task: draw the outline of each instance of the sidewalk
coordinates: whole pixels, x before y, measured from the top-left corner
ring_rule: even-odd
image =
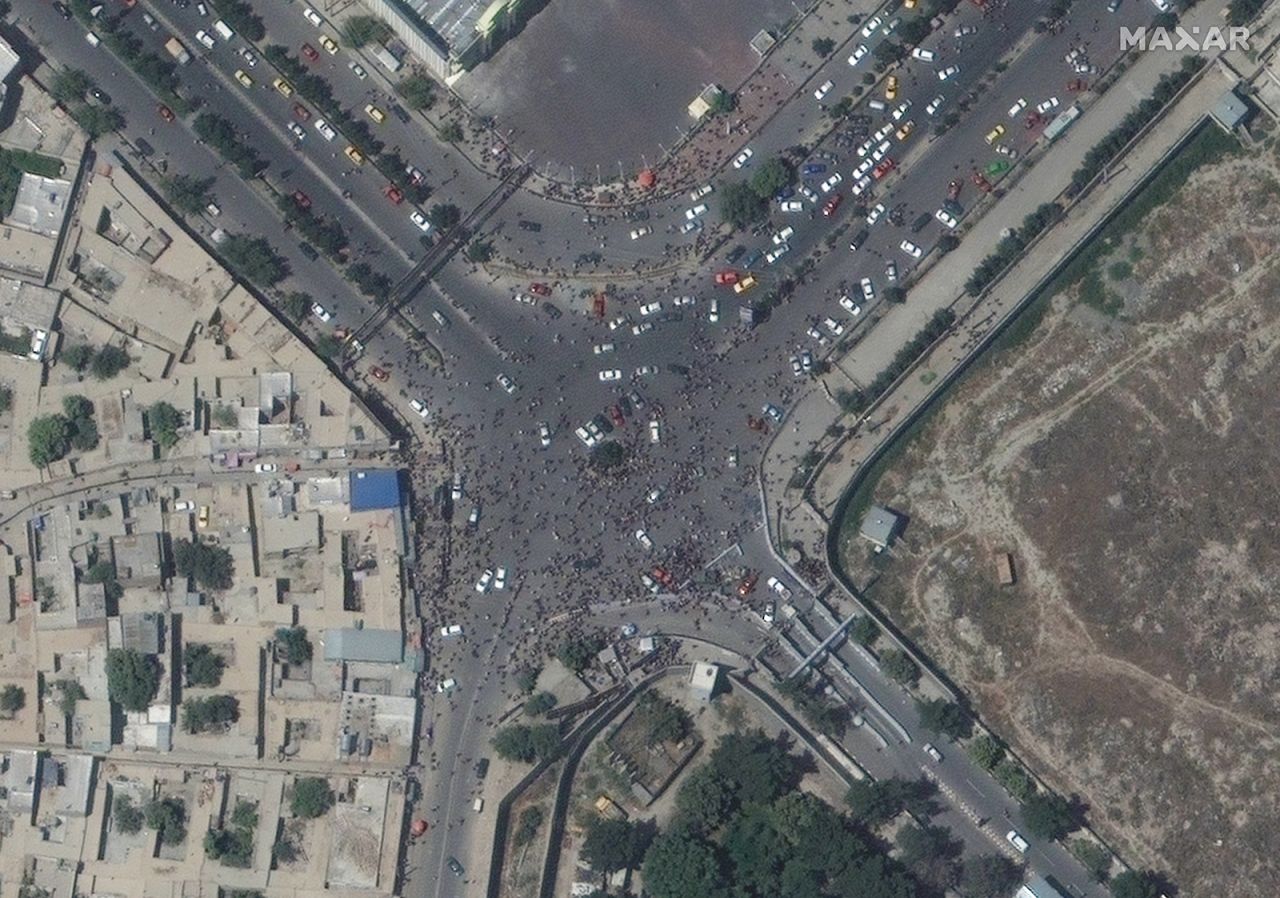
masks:
[[[1211,65],[1201,78],[1126,157],[1108,182],[1097,186],[979,301],[965,296],[962,286],[980,260],[993,250],[1005,228],[1018,226],[1030,211],[1061,193],[1087,152],[1152,90],[1161,76],[1180,67],[1181,53],[1150,53],[1139,58],[1122,77],[1039,161],[1034,169],[985,215],[976,229],[914,286],[906,304],[890,308],[868,336],[836,363],[822,385],[806,394],[794,408],[767,451],[761,469],[763,499],[774,548],[799,541],[809,555],[822,556],[832,513],[851,477],[947,378],[967,361],[988,333],[1016,307],[1080,240],[1123,201],[1129,191],[1203,116],[1229,83]],[[847,374],[860,383],[869,383],[940,308],[954,307],[960,319],[958,326],[861,422],[846,417],[827,393],[848,386]],[[826,453],[837,442],[828,429],[842,423],[856,431],[821,465],[808,500],[800,489],[787,489],[798,460],[813,449]],[[1185,24],[1213,24],[1217,10],[1198,10]],[[924,384],[919,375],[927,372],[937,375]]]

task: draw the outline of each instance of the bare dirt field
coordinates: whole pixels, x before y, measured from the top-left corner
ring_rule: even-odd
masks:
[[[1280,447],[1280,169],[1271,148],[1202,166],[1176,194],[1127,233],[1110,236],[1085,277],[1044,304],[1037,328],[978,364],[888,468],[872,496],[910,518],[890,558],[870,562],[866,543],[844,543],[845,568],[972,698],[983,717],[1055,788],[1085,800],[1090,821],[1131,862],[1168,871],[1186,896],[1280,896]],[[1018,583],[1001,588],[994,559],[999,551],[1013,553]]]

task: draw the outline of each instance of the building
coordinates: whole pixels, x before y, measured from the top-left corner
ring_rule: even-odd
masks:
[[[863,520],[860,530],[860,535],[875,545],[878,552],[887,549],[901,526],[901,518],[893,512],[881,506],[873,505],[868,510]]]
[[[515,34],[528,19],[545,5],[545,0],[364,0],[371,12],[388,23],[399,42],[439,78],[446,79],[470,69],[491,55],[506,39]]]
[[[1228,90],[1219,99],[1210,110],[1210,117],[1222,128],[1229,133],[1233,132],[1247,121],[1252,111],[1251,106],[1233,90]]]
[[[1014,585],[1016,579],[1012,553],[1002,552],[997,554],[996,562],[999,581],[1002,586]]]
[[[690,691],[696,698],[702,701],[709,701],[714,697],[719,678],[719,666],[715,664],[706,662],[696,662],[691,670],[689,683]]]
[[[325,660],[331,662],[358,662],[388,664],[400,664],[404,657],[404,638],[402,632],[395,630],[383,630],[345,628],[325,630],[323,642]]]
[[[1035,875],[1016,892],[1015,898],[1064,898],[1063,894],[1049,884],[1042,876]]]
[[[401,479],[399,472],[390,470],[369,470],[365,471],[352,471],[350,475],[350,507],[353,512],[399,508],[402,502]]]

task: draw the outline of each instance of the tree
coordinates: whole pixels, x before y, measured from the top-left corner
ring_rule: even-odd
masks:
[[[960,892],[968,898],[1008,898],[1021,881],[1022,870],[1008,858],[998,855],[983,855],[967,858],[964,862],[959,887]]]
[[[238,720],[239,714],[238,699],[229,695],[217,695],[204,698],[189,699],[183,703],[183,725],[188,733],[197,734],[226,729],[231,724]]]
[[[88,135],[92,139],[97,139],[110,132],[122,129],[125,125],[125,117],[121,111],[112,106],[82,104],[73,109],[72,116],[75,121]]]
[[[111,810],[112,825],[116,829],[126,834],[137,834],[142,828],[145,820],[143,812],[135,806],[127,795],[119,794],[114,797]]]
[[[1056,840],[1079,828],[1079,823],[1072,803],[1061,795],[1045,791],[1030,796],[1023,804],[1023,818],[1028,833],[1039,839]]]
[[[735,228],[746,228],[764,218],[768,212],[766,202],[745,182],[733,182],[722,186],[720,193],[720,209],[722,219]]]
[[[74,714],[78,701],[87,698],[87,693],[83,687],[78,681],[70,679],[64,679],[54,682],[54,688],[60,693],[57,703],[58,711],[68,718]]]
[[[166,402],[159,402],[150,406],[146,412],[146,420],[155,441],[161,448],[166,449],[172,448],[178,441],[178,431],[185,423],[184,416],[172,405]]]
[[[736,94],[732,92],[721,89],[711,99],[709,112],[713,115],[717,115],[726,114],[732,111],[736,106]]]
[[[734,810],[736,803],[732,784],[717,774],[710,766],[704,765],[691,772],[675,797],[675,820],[677,826],[700,834],[707,834],[721,825]]]
[[[654,837],[654,828],[652,824],[607,818],[593,818],[587,827],[582,847],[583,856],[595,871],[608,874],[638,866]]]
[[[180,844],[187,835],[185,805],[181,799],[174,797],[168,797],[150,802],[145,809],[145,822],[148,827],[157,831],[162,843],[168,845]]]
[[[880,66],[887,66],[899,61],[905,56],[906,52],[902,45],[892,40],[884,40],[873,49],[873,57]]]
[[[977,736],[968,746],[967,751],[971,758],[984,769],[990,771],[994,769],[1005,757],[1004,750],[996,740],[984,733]]]
[[[327,813],[333,802],[333,793],[327,780],[322,777],[304,777],[295,780],[291,802],[291,809],[294,816],[311,819],[320,817]]]
[[[896,286],[886,288],[884,295],[887,302],[894,304],[900,304],[905,302],[907,294],[904,288]]]
[[[934,812],[933,797],[937,788],[927,779],[911,780],[890,777],[880,780],[867,780],[855,781],[845,797],[853,817],[869,827],[875,827],[889,821],[905,810],[921,817],[929,816]]]
[[[905,686],[913,686],[918,682],[920,675],[919,668],[911,658],[904,652],[898,649],[887,649],[880,655],[881,667],[886,676]]]
[[[438,203],[432,205],[428,211],[427,216],[432,225],[443,231],[448,230],[458,224],[461,219],[461,213],[458,207],[450,203]]]
[[[239,275],[261,287],[271,287],[286,277],[289,272],[287,263],[264,238],[239,235],[229,235],[221,246],[223,256],[232,269]]]
[[[86,344],[76,344],[67,347],[60,354],[60,359],[78,372],[84,372],[92,362],[94,354],[93,348]]]
[[[527,694],[531,693],[536,687],[539,674],[539,669],[532,666],[524,666],[515,675],[515,683],[518,689],[523,693]]]
[[[304,320],[313,302],[312,295],[304,291],[291,291],[282,298],[280,308],[285,317],[296,324]]]
[[[640,699],[637,706],[636,715],[641,726],[647,734],[648,744],[652,746],[664,742],[679,742],[687,736],[692,728],[692,718],[683,708],[655,692],[650,691],[645,693]]]
[[[952,837],[950,830],[943,826],[909,824],[900,831],[897,839],[903,863],[919,877],[939,889],[944,889],[955,885],[959,876],[958,858],[962,847],[960,842]]]
[[[601,647],[601,642],[597,638],[575,637],[567,640],[559,647],[556,653],[557,659],[566,667],[575,673],[581,673],[589,667]]]
[[[1006,757],[993,768],[992,775],[1009,793],[1012,797],[1021,802],[1025,801],[1036,792],[1036,784],[1017,761]]]
[[[127,711],[142,711],[147,709],[155,696],[159,683],[159,670],[155,660],[132,649],[117,649],[108,650],[106,665],[108,691],[110,698]]]
[[[689,837],[685,834],[667,832],[656,837],[645,856],[642,869],[643,880],[648,891],[655,898],[727,898],[727,889],[714,848],[701,840]]]
[[[793,174],[788,165],[779,157],[772,157],[761,164],[751,178],[750,183],[751,188],[761,200],[768,202],[792,181]]]
[[[849,634],[856,642],[865,647],[871,647],[880,635],[880,628],[869,615],[861,615],[850,625]]]
[[[372,43],[380,43],[388,39],[391,35],[391,30],[383,20],[374,15],[355,15],[347,18],[342,29],[343,35],[347,43],[353,47],[360,48]]]
[[[495,750],[502,758],[528,763],[538,760],[546,760],[555,756],[559,750],[559,730],[554,724],[534,726],[516,724],[499,729],[492,741]]]
[[[606,440],[593,447],[589,456],[589,462],[592,468],[599,471],[606,471],[622,465],[627,457],[627,452],[624,446],[616,440]]]
[[[320,335],[316,340],[314,346],[316,354],[323,359],[336,359],[342,354],[342,343],[332,334],[326,333]]]
[[[43,468],[64,457],[70,449],[71,428],[69,420],[60,415],[48,415],[33,419],[28,426],[28,450],[30,461],[37,467]]]
[[[180,212],[187,214],[200,214],[212,200],[211,188],[215,181],[215,178],[198,178],[183,174],[175,174],[164,179],[161,183],[162,188],[171,205]]]
[[[494,255],[494,247],[492,242],[478,238],[471,241],[468,245],[466,251],[466,256],[469,261],[476,264],[483,264],[491,261]]]
[[[60,71],[53,78],[51,84],[51,94],[58,102],[68,106],[75,104],[83,103],[86,95],[94,87],[94,82],[88,74],[81,70],[72,68]]]
[[[6,684],[0,691],[0,712],[12,717],[25,706],[25,691],[22,687],[12,684]]]
[[[544,819],[544,813],[541,807],[535,805],[524,808],[519,817],[513,837],[514,844],[518,847],[523,847],[531,842]]]
[[[129,355],[123,348],[113,345],[102,346],[95,354],[90,367],[91,374],[96,380],[103,381],[108,380],[127,368],[131,362]]]
[[[1153,871],[1141,871],[1127,870],[1113,878],[1110,888],[1114,898],[1160,898],[1162,887],[1161,878]]]
[[[823,37],[812,40],[811,47],[816,55],[822,58],[829,56],[833,51],[835,47],[835,41],[830,38]]]
[[[461,124],[455,121],[451,121],[440,128],[439,135],[441,139],[447,142],[452,143],[461,142],[465,137]]]
[[[276,640],[284,651],[286,659],[290,664],[298,665],[309,661],[312,657],[312,646],[308,638],[305,627],[293,627],[291,628],[278,628],[275,632]]]
[[[187,684],[191,686],[206,687],[215,687],[219,685],[225,666],[225,660],[208,645],[196,643],[186,647],[184,651],[184,662]]]
[[[759,729],[722,736],[708,761],[716,773],[733,784],[735,801],[740,805],[771,802],[794,787],[798,781],[799,771],[795,759],[789,756],[783,746],[768,737]]]
[[[969,735],[972,725],[968,717],[960,706],[942,699],[932,699],[930,700],[917,700],[916,707],[922,728],[934,734],[946,735],[954,739],[962,739]]]
[[[435,82],[428,76],[420,72],[415,72],[399,82],[396,88],[397,93],[403,98],[410,107],[416,110],[424,110],[429,109],[436,103],[436,89]]]
[[[206,589],[221,591],[231,587],[234,577],[234,561],[229,551],[221,546],[192,540],[178,540],[173,545],[175,568],[180,576],[194,578],[197,584]]]
[[[557,702],[555,695],[549,692],[543,691],[533,696],[526,701],[524,707],[524,713],[531,716],[535,716],[544,714],[554,708]]]
[[[1112,864],[1112,857],[1109,851],[1101,845],[1087,838],[1076,838],[1071,840],[1068,846],[1071,852],[1089,872],[1092,878],[1098,882],[1104,882],[1108,877]]]

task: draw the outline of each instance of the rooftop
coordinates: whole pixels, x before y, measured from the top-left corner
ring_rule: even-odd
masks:
[[[350,504],[352,512],[380,509],[398,508],[402,501],[400,477],[399,472],[390,470],[373,470],[371,471],[352,471],[350,475]]]
[[[325,661],[364,662],[399,664],[404,658],[403,648],[404,640],[401,631],[387,630],[342,628],[326,630],[323,638]]]
[[[70,202],[72,183],[62,178],[48,178],[25,171],[20,181],[14,205],[5,222],[52,238],[57,236],[61,230]]]
[[[900,517],[892,511],[877,505],[873,505],[868,509],[860,529],[861,536],[881,548],[887,547],[898,529],[900,522]]]

